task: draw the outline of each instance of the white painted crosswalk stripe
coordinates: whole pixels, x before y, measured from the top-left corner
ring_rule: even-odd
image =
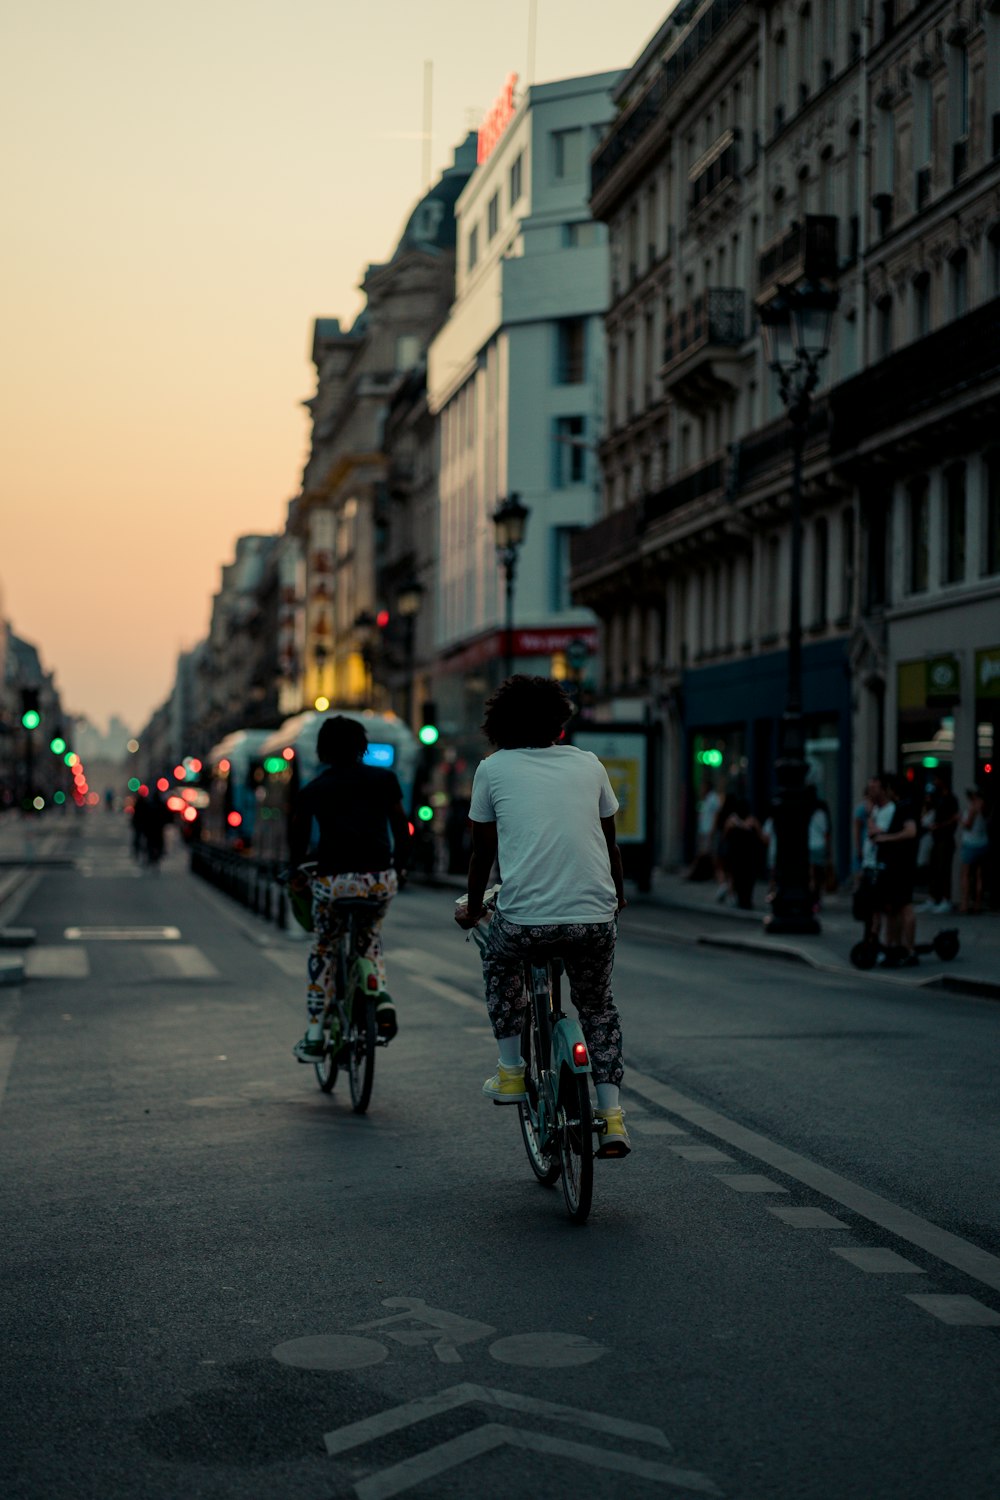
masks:
[[[31,979],[86,979],[91,971],[87,949],[60,945],[40,945],[26,951],[24,955],[26,978]]]
[[[922,1268],[888,1248],[880,1247],[851,1247],[833,1246],[832,1253],[841,1257],[862,1271],[878,1274],[924,1274]]]
[[[952,1294],[906,1294],[908,1299],[942,1322],[955,1326],[1000,1326],[1000,1314],[971,1296]]]

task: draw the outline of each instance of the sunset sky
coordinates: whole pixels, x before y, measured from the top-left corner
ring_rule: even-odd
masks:
[[[434,60],[433,176],[493,100],[508,71],[526,72],[529,0],[477,5],[448,0],[212,0],[24,0],[6,5],[0,40],[3,247],[0,460],[0,599],[14,630],[38,644],[70,710],[104,721],[114,711],[138,729],[170,689],[176,653],[203,635],[219,573],[238,533],[279,531],[301,475],[308,429],[301,404],[315,389],[308,353],[314,316],[354,317],[364,265],[387,257],[421,187],[423,60]],[[629,65],[671,6],[671,0],[537,0],[536,82]]]

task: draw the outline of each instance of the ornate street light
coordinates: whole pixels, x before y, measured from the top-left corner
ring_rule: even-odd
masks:
[[[513,670],[513,608],[514,586],[518,551],[523,543],[529,510],[521,501],[518,492],[513,492],[499,502],[493,514],[497,555],[505,571],[505,677],[509,677]]]
[[[781,722],[779,751],[775,768],[777,787],[774,816],[776,842],[775,894],[764,927],[772,934],[820,932],[809,886],[807,772],[802,704],[802,480],[804,447],[820,363],[829,351],[833,318],[839,294],[820,283],[808,282],[795,287],[780,289],[770,302],[759,308],[765,360],[778,377],[780,394],[790,420],[793,459],[790,516],[791,564],[786,705]]]

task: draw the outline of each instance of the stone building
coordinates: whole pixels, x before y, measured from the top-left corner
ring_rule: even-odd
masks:
[[[640,702],[659,731],[658,826],[660,860],[674,865],[690,849],[695,800],[709,776],[746,789],[758,809],[767,806],[785,692],[790,578],[788,517],[791,468],[788,422],[758,335],[757,306],[781,286],[819,280],[839,293],[830,350],[822,365],[805,449],[802,615],[807,758],[833,814],[841,869],[848,863],[848,806],[875,761],[901,753],[894,727],[895,636],[902,640],[902,622],[886,618],[893,578],[899,574],[910,460],[896,414],[878,415],[876,388],[909,406],[922,339],[951,341],[959,381],[969,334],[950,325],[990,299],[990,201],[996,218],[997,164],[985,114],[994,17],[958,4],[877,5],[829,0],[706,0],[676,6],[617,89],[618,117],[592,158],[592,209],[610,228],[612,266],[602,520],[573,543],[573,595],[599,613],[606,645],[601,713],[613,718],[617,701]],[[995,402],[985,328],[961,401],[987,421]],[[913,91],[924,70],[934,96],[931,156],[913,152]],[[941,478],[927,478],[928,525],[940,532]],[[970,540],[960,589],[984,588]],[[894,339],[902,343],[904,316],[914,347],[892,367]],[[988,454],[965,490],[980,495],[989,471]],[[989,533],[989,505],[968,522]],[[911,297],[904,315],[896,285],[901,277]],[[930,247],[947,242],[935,273]],[[962,115],[962,96],[984,102]],[[928,423],[915,409],[910,434]],[[937,361],[929,343],[927,379]]]

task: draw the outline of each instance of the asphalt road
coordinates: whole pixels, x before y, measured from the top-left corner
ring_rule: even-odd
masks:
[[[305,945],[264,926],[188,875],[177,852],[157,876],[132,867],[119,823],[99,815],[73,869],[46,872],[16,918],[40,933],[22,989],[0,989],[3,1291],[0,1493],[10,1500],[285,1500],[376,1500],[387,1496],[626,1500],[704,1494],[746,1500],[994,1500],[999,1491],[1000,1207],[996,1066],[1000,1005],[852,980],[694,945],[687,917],[631,909],[623,916],[616,989],[625,1022],[630,1159],[599,1164],[589,1225],[568,1224],[560,1195],[533,1182],[512,1111],[494,1110],[479,1093],[496,1057],[478,993],[478,956],[451,921],[453,892],[409,889],[395,903],[386,928],[391,988],[400,1003],[401,1035],[379,1056],[370,1114],[354,1117],[343,1085],[327,1098],[289,1052],[301,1031]]]

